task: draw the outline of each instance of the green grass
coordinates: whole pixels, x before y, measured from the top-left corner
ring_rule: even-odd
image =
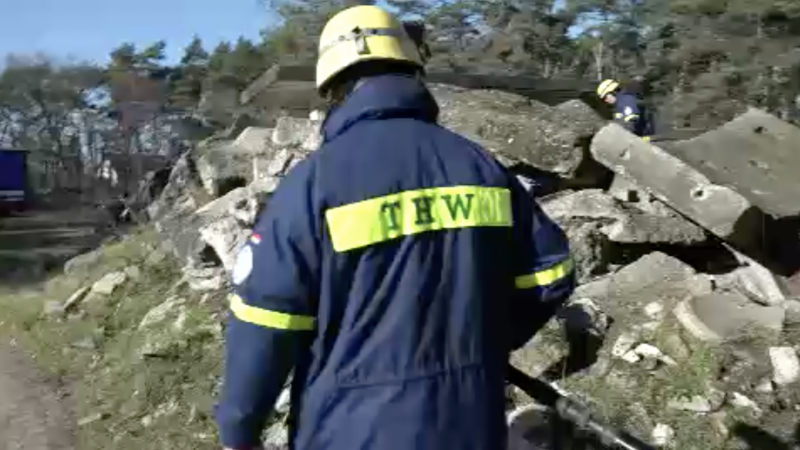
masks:
[[[40,286],[21,291],[0,293],[1,331],[17,339],[21,346],[34,356],[38,364],[53,375],[67,379],[75,390],[77,419],[95,418],[78,429],[79,449],[218,449],[211,413],[221,368],[221,328],[219,319],[223,304],[219,295],[210,296],[203,301],[185,287],[176,283],[180,278],[180,269],[170,257],[155,265],[145,265],[146,258],[158,245],[153,230],[143,230],[121,242],[107,246],[101,259],[94,265],[79,268],[71,277],[57,277]],[[136,265],[141,271],[141,276],[122,285],[109,297],[88,299],[77,308],[78,316],[61,320],[43,316],[43,305],[50,300],[64,301],[78,288],[89,285],[107,273]],[[172,296],[184,297],[186,306],[182,332],[171,331],[179,315],[177,311],[160,323],[139,331],[139,324],[146,313]],[[162,357],[143,358],[139,352],[146,340],[155,338],[163,342],[165,349]],[[83,349],[72,344],[92,339],[96,349]]]

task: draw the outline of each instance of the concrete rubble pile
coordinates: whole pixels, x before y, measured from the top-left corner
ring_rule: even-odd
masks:
[[[560,318],[514,355],[514,363],[531,374],[543,374],[567,356],[562,344],[553,344],[563,329],[578,329],[600,341],[593,361],[563,381],[578,390],[590,380],[629,394],[636,428],[659,441],[680,439],[681,431],[662,419],[657,410],[696,417],[723,438],[729,435],[730,415],[751,414],[758,423],[770,423],[771,418],[800,411],[800,361],[800,283],[795,284],[800,255],[800,129],[754,108],[720,128],[687,140],[648,143],[601,118],[592,108],[577,99],[551,106],[513,93],[436,84],[430,87],[441,107],[440,123],[481,143],[524,182],[549,216],[561,225],[569,236],[581,285]],[[305,111],[306,118],[284,115],[242,129],[236,136],[227,131],[204,141],[177,161],[160,196],[147,209],[147,215],[200,290],[224,289],[238,248],[244,243],[260,211],[269,207],[269,197],[289,170],[319,146],[319,112]],[[682,375],[696,381],[688,391],[661,390],[648,405],[637,401],[636,380],[653,380],[653,387]],[[515,391],[512,404],[523,409],[531,401]],[[703,367],[708,350],[725,362]],[[280,448],[280,429],[272,429],[273,444]]]

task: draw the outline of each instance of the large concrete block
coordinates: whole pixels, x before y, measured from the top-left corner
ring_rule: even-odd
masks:
[[[758,109],[750,108],[746,113],[716,129],[688,140],[674,142],[665,148],[677,157],[689,164],[713,182],[730,186],[760,209],[776,219],[800,215],[800,128]]]
[[[697,223],[721,238],[746,246],[756,239],[760,225],[757,211],[748,199],[730,187],[712,182],[709,178],[684,161],[659,147],[645,142],[618,125],[612,123],[602,128],[593,138],[591,152],[595,159],[617,173],[631,180]]]

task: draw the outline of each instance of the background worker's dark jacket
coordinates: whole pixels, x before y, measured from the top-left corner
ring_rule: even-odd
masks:
[[[292,436],[295,449],[376,450],[497,450],[505,447],[504,376],[509,350],[524,344],[570,293],[574,283],[564,234],[543,213],[517,182],[492,157],[475,144],[435,124],[439,108],[423,84],[411,77],[385,76],[369,79],[324,123],[325,140],[320,150],[295,168],[280,184],[237,262],[227,338],[226,378],[217,415],[223,444],[240,449],[254,443],[289,371],[294,367]]]
[[[652,136],[654,132],[651,114],[645,106],[639,100],[636,94],[622,90],[618,93],[616,97],[614,120],[629,131],[639,136],[646,137]]]

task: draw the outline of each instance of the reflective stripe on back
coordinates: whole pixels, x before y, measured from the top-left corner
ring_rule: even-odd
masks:
[[[407,191],[328,209],[325,214],[334,249],[338,253],[375,244],[399,237],[430,231],[470,227],[512,227],[511,192],[506,188],[471,186],[451,186]]]

